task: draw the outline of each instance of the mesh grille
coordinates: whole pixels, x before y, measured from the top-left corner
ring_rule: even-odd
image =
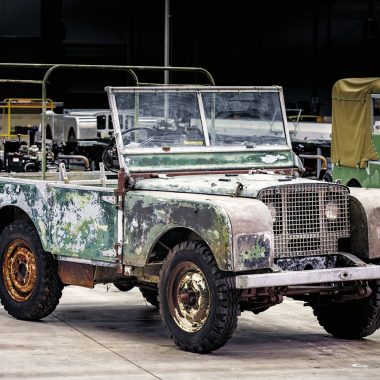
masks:
[[[259,193],[258,199],[268,206],[274,219],[275,257],[309,256],[338,253],[338,239],[349,236],[350,231],[349,220],[349,192],[344,186],[322,183],[314,184],[297,184],[266,188]]]

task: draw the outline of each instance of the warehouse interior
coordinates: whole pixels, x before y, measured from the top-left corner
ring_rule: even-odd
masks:
[[[0,4],[0,62],[76,63],[126,65],[164,65],[165,15],[169,21],[169,64],[173,66],[200,66],[210,71],[219,85],[283,85],[287,108],[302,108],[306,114],[331,115],[331,88],[336,80],[346,77],[380,76],[380,69],[377,51],[380,41],[379,18],[380,0],[343,0],[303,1],[299,0],[255,2],[253,7],[241,0],[234,2],[234,6],[226,2],[194,0],[190,2],[170,1],[169,11],[165,14],[165,1],[98,0],[28,0],[3,0]],[[66,108],[102,108],[108,104],[103,89],[106,85],[129,84],[125,74],[105,72],[62,72],[52,77],[48,95],[56,101],[63,102]],[[0,89],[0,98],[11,96],[33,96],[36,89],[32,87],[3,85]],[[3,71],[3,77],[24,78],[39,77],[38,70],[31,71],[10,69]],[[175,82],[186,83],[201,82],[201,78],[194,76],[186,77],[182,76],[170,79]],[[148,73],[144,79],[158,82],[163,79]]]
[[[136,379],[335,379],[379,379],[380,331],[380,66],[378,56],[380,41],[380,0],[279,0],[226,2],[213,0],[0,0],[0,347],[2,358],[0,378],[13,379],[45,378],[64,379]]]

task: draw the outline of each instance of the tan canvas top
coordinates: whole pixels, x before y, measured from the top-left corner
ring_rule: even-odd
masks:
[[[379,158],[371,139],[372,133],[372,123],[371,119],[372,111],[372,105],[371,94],[380,93],[380,78],[350,78],[348,79],[341,79],[334,84],[332,92],[332,144],[331,148],[332,162],[344,166],[366,168],[368,160],[376,160]]]

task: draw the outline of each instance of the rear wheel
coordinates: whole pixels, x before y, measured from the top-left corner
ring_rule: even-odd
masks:
[[[321,305],[313,304],[314,313],[318,320],[320,325],[329,333],[336,337],[346,339],[358,339],[373,334],[380,326],[380,280],[369,282],[372,291],[371,295],[367,298],[356,300],[352,300],[340,303],[333,303]]]
[[[56,307],[62,294],[63,285],[58,275],[57,268],[57,263],[51,255],[43,250],[38,234],[33,225],[27,221],[19,221],[6,226],[0,236],[0,294],[1,302],[8,313],[16,318],[26,320],[38,320],[45,317],[51,313]]]
[[[158,290],[153,289],[143,288],[141,286],[140,290],[145,300],[153,306],[158,308],[159,307],[158,294]]]
[[[160,310],[164,323],[176,345],[187,351],[202,353],[213,351],[223,346],[231,336],[236,327],[239,310],[238,294],[234,286],[233,278],[219,269],[211,251],[202,242],[188,241],[180,244],[172,249],[165,260],[160,274],[159,289]]]
[[[355,179],[351,179],[347,184],[348,187],[360,187],[358,188],[362,187],[359,181]]]
[[[129,291],[134,288],[135,284],[134,282],[122,281],[117,281],[113,283],[116,288],[120,291],[125,292]]]

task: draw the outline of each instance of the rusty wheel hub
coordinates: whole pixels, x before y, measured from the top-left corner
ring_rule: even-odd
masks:
[[[5,286],[9,295],[17,302],[23,302],[29,299],[31,296],[35,287],[37,277],[36,258],[34,253],[27,243],[21,239],[17,239],[8,245],[4,255],[2,271]]]
[[[190,262],[185,262],[178,265],[173,272],[169,284],[169,306],[171,314],[177,325],[183,330],[190,333],[194,333],[200,330],[206,322],[209,315],[210,307],[210,296],[209,289],[206,278],[200,269],[194,264]]]

